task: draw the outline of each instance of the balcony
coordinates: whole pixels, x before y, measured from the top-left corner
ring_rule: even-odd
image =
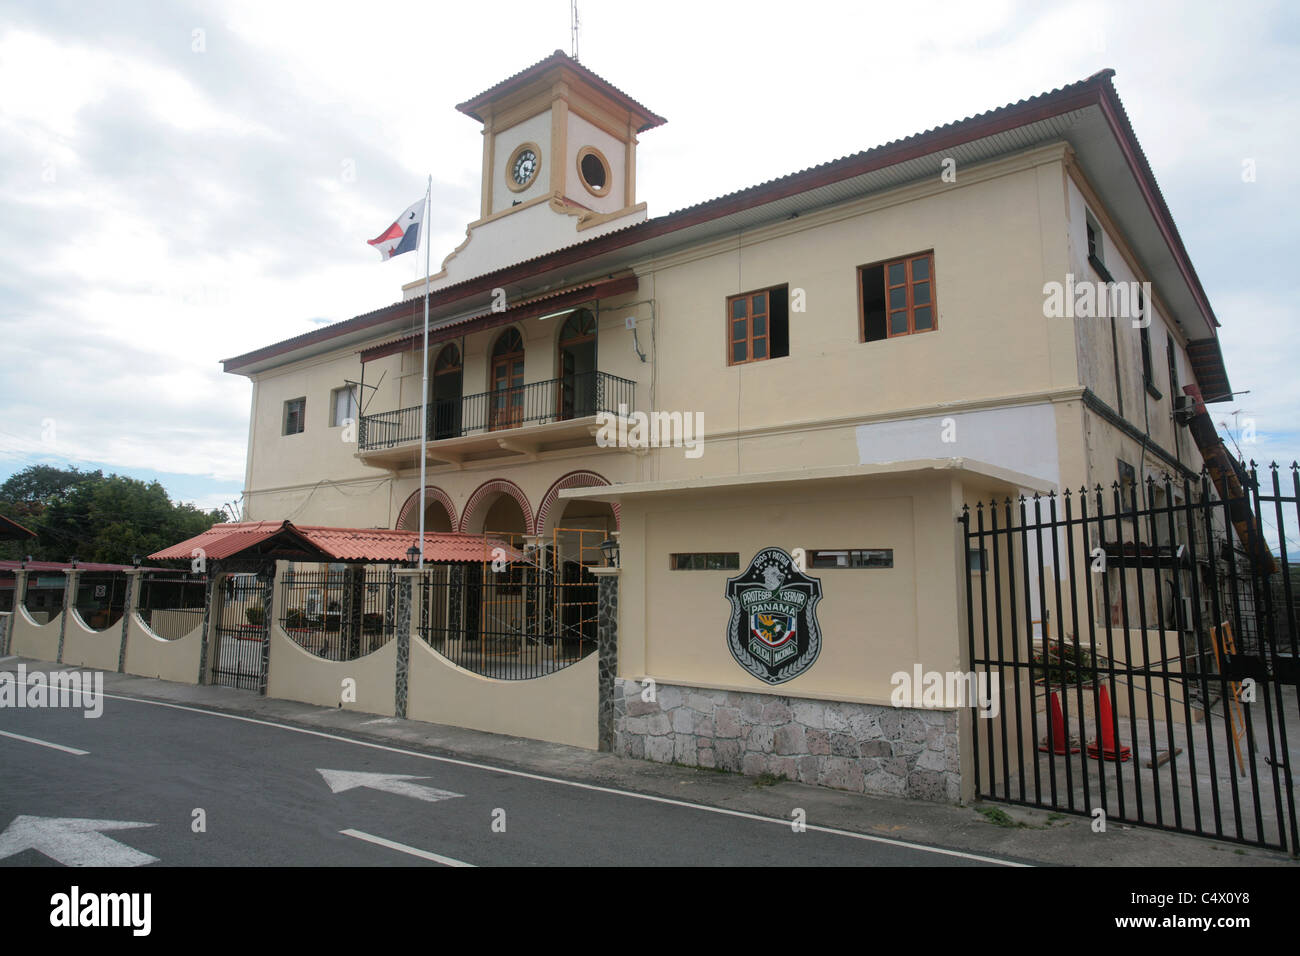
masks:
[[[428,407],[427,461],[460,465],[467,461],[522,456],[532,458],[540,451],[594,444],[597,413],[619,414],[620,405],[632,411],[635,382],[602,372],[590,372],[465,396],[459,399],[434,399]],[[387,468],[418,464],[422,408],[418,405],[361,417],[358,432],[358,455],[365,463]]]

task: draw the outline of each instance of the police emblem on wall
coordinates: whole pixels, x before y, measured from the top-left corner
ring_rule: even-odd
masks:
[[[815,614],[816,606],[822,595],[820,581],[800,572],[784,549],[772,547],[759,551],[743,573],[727,580],[725,595],[733,606],[726,633],[729,649],[738,663],[753,675],[769,684],[780,684],[797,677],[814,663],[820,651],[821,637]]]

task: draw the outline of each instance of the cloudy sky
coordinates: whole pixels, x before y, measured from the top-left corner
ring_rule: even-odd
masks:
[[[220,372],[219,360],[397,300],[400,284],[417,277],[417,255],[382,264],[366,244],[434,179],[434,258],[457,246],[478,208],[480,127],[453,106],[570,42],[568,0],[391,3],[139,0],[110,3],[8,0],[0,14],[0,366],[0,479],[34,462],[72,464],[161,480],[174,497],[212,508],[240,498],[251,385]],[[670,121],[640,140],[638,190],[656,215],[1115,68],[1119,90],[1219,318],[1227,365],[1238,399],[1211,409],[1238,437],[1256,437],[1242,451],[1262,461],[1300,458],[1300,340],[1291,330],[1300,188],[1287,166],[1300,149],[1297,123],[1300,17],[1284,3],[817,2],[732,4],[659,0],[653,5],[581,0],[581,61]],[[1243,182],[1243,161],[1254,160],[1255,182]]]

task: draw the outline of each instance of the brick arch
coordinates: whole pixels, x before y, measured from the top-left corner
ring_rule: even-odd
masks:
[[[532,509],[526,494],[518,485],[508,479],[492,479],[479,486],[470,496],[461,515],[459,527],[460,532],[466,532],[471,518],[487,498],[495,493],[503,493],[513,498],[518,503],[523,515],[525,534],[533,525]]]
[[[590,471],[581,470],[568,473],[557,480],[545,494],[539,506],[537,517],[534,524],[534,534],[543,534],[546,520],[550,510],[557,500],[559,491],[570,488],[609,486],[611,483],[601,475]],[[617,528],[621,527],[620,504],[611,502],[611,508]]]
[[[436,502],[442,505],[448,515],[449,527],[453,530],[457,529],[458,522],[456,509],[452,500],[448,494],[439,487],[425,485],[426,504]],[[419,506],[420,491],[418,489],[408,497],[400,510],[394,527],[400,529],[409,515],[416,512]]]

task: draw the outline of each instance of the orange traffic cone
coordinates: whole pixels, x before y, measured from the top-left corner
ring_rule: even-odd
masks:
[[[1130,748],[1123,746],[1117,746],[1110,699],[1106,688],[1103,684],[1100,688],[1100,701],[1098,719],[1100,730],[1100,745],[1096,739],[1088,745],[1088,754],[1093,759],[1103,759],[1111,761],[1126,762],[1131,758]]]
[[[1053,691],[1051,695],[1050,706],[1050,716],[1046,744],[1040,744],[1039,752],[1049,752],[1059,755],[1079,753],[1080,748],[1071,746],[1066,730],[1061,706],[1057,692]]]

